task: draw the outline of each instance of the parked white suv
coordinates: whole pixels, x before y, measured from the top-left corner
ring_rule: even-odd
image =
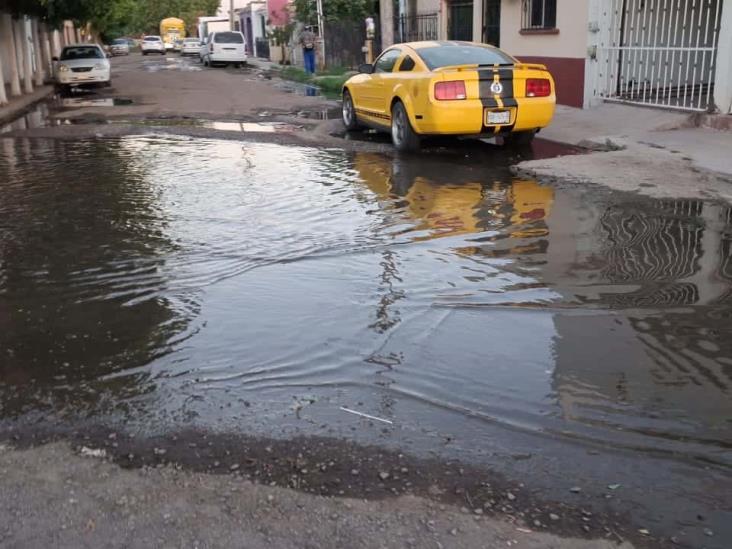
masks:
[[[141,43],[141,50],[143,55],[147,55],[150,53],[154,53],[165,54],[166,52],[165,45],[161,37],[152,35],[154,36],[145,36]]]
[[[54,73],[55,85],[59,91],[68,91],[71,87],[111,86],[111,67],[105,51],[97,44],[76,44],[64,47],[58,58],[54,57]]]
[[[242,63],[246,63],[247,57],[245,42],[243,34],[237,31],[222,31],[210,33],[201,49],[200,53],[201,61],[207,66],[212,66],[215,64],[223,64],[227,65],[232,64],[238,68]]]

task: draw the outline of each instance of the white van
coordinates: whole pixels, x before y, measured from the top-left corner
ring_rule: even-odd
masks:
[[[201,52],[201,59],[205,66],[212,66],[215,64],[232,64],[237,67],[247,62],[247,55],[244,37],[242,33],[237,31],[221,31],[210,33],[206,40]]]

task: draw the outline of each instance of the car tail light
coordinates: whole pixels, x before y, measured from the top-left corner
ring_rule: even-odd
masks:
[[[530,78],[526,80],[526,97],[547,97],[551,95],[551,83],[549,79],[542,79]]]
[[[209,50],[210,52],[214,52],[214,44],[212,41],[209,45]]]
[[[466,89],[464,81],[448,81],[446,82],[438,82],[435,86],[435,98],[438,100],[462,100],[466,99]]]

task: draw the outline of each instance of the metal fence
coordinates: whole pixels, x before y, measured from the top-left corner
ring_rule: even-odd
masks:
[[[439,13],[429,13],[427,14],[406,15],[406,14],[397,15],[395,19],[395,41],[398,43],[428,40],[437,40],[439,32]]]
[[[363,20],[342,20],[329,22],[325,30],[325,44],[326,66],[333,67],[356,67],[365,62],[365,54],[362,49],[366,42],[366,29]],[[375,56],[381,52],[379,29],[379,19],[373,16],[377,33],[373,42],[373,52]]]
[[[264,38],[256,38],[255,42],[256,54],[257,57],[261,58],[270,59],[270,47],[269,40]]]
[[[609,101],[631,102],[676,109],[703,111],[712,106],[713,89],[722,0],[608,0],[603,7],[603,25],[598,52],[598,80],[596,94]]]

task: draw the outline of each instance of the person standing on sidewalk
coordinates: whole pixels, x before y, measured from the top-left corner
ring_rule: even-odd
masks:
[[[315,74],[315,56],[316,36],[312,31],[312,27],[309,26],[301,33],[299,41],[303,51],[304,65],[305,71],[309,74]]]

